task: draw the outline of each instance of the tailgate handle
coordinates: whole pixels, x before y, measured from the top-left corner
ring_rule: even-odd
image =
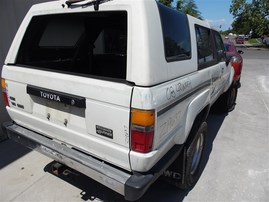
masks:
[[[47,89],[30,85],[27,85],[27,94],[32,95],[45,99],[52,101],[53,101],[66,104],[68,105],[75,106],[79,108],[86,108],[86,99],[83,97],[78,96],[65,93],[57,91]]]

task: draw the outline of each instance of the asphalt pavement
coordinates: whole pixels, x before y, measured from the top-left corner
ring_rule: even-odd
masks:
[[[209,133],[208,144],[206,154],[206,161],[203,166],[203,172],[196,186],[191,191],[181,191],[174,187],[160,180],[153,184],[143,197],[138,201],[145,202],[152,201],[156,202],[203,201],[214,201],[221,202],[226,201],[265,202],[269,202],[269,51],[253,49],[243,49],[244,64],[241,81],[241,88],[239,89],[236,106],[234,110],[228,114],[224,115],[218,114],[210,114],[208,122],[209,126]],[[123,197],[98,183],[84,176],[72,171],[68,171],[57,177],[51,173],[52,160],[36,152],[27,149],[9,140],[0,143],[0,202],[35,201],[33,202],[68,201],[72,202],[91,201],[124,201]]]

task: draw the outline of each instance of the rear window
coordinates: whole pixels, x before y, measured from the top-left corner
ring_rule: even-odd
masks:
[[[235,52],[236,50],[235,46],[231,45],[232,44],[225,43],[224,46],[225,46],[225,50],[228,52]]]
[[[217,53],[217,61],[220,62],[224,61],[226,60],[225,55],[225,48],[223,42],[223,41],[220,35],[217,31],[213,31],[213,33],[215,41],[215,46]]]
[[[204,27],[197,25],[195,27],[197,44],[198,60],[199,69],[211,66],[214,63],[216,63],[214,55],[213,45],[212,36],[211,30],[205,27]]]
[[[190,59],[191,57],[191,49],[190,34],[188,21],[187,16],[186,14],[182,13],[163,5],[159,3],[158,4],[162,27],[164,41],[165,55],[167,61],[169,62]]]
[[[75,74],[86,76],[95,76],[119,79],[126,79],[127,37],[127,12],[99,12],[97,13],[63,14],[43,16],[36,16],[32,18],[21,44],[16,63],[23,66],[52,71]]]

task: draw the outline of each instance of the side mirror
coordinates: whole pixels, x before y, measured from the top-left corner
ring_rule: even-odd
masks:
[[[236,51],[240,54],[241,54],[245,53],[241,50]]]

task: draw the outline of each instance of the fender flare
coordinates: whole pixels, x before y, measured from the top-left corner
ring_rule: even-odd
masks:
[[[209,104],[210,90],[208,89],[206,89],[193,99],[189,105],[187,109],[186,113],[185,132],[184,130],[185,138],[185,142],[187,140],[194,123],[199,115],[201,114],[202,115],[202,119],[205,120],[207,117],[209,110],[210,102]],[[202,112],[204,113],[201,113]]]
[[[229,80],[228,78],[225,86],[224,91],[225,93],[230,87],[233,83],[233,78],[235,73],[234,69],[231,65],[230,62],[228,65],[231,69],[229,77]]]

